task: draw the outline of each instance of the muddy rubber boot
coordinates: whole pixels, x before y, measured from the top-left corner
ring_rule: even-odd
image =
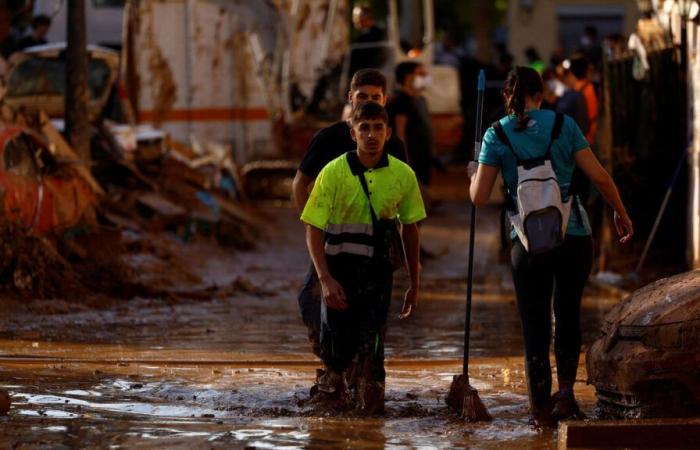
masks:
[[[358,384],[357,393],[358,401],[357,410],[360,414],[369,416],[376,415],[380,415],[384,413],[384,404],[385,382],[367,381],[363,379]]]
[[[338,392],[339,388],[344,384],[343,381],[342,376],[329,369],[324,372],[318,379],[317,386],[319,391],[330,394]]]
[[[318,387],[319,381],[321,378],[325,373],[325,369],[319,369],[316,369],[316,377],[315,381],[313,385],[310,389],[310,397],[312,398],[316,396],[320,391]]]

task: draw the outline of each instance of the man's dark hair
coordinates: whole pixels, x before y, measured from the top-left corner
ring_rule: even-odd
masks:
[[[590,64],[589,60],[583,56],[576,56],[570,60],[570,69],[574,76],[579,80],[586,78]]]
[[[421,66],[421,64],[413,61],[403,62],[398,64],[395,69],[395,78],[397,84],[403,84],[408,75],[412,74],[417,68]]]
[[[352,77],[350,85],[350,91],[353,92],[363,86],[376,86],[381,88],[383,93],[386,93],[387,83],[386,77],[377,69],[359,69]]]
[[[381,119],[387,126],[389,121],[385,107],[373,102],[368,102],[356,107],[353,112],[351,121],[353,125],[363,120]]]
[[[46,15],[41,14],[33,17],[31,25],[33,29],[35,29],[41,26],[45,26],[50,27],[52,22],[51,18],[50,17]]]

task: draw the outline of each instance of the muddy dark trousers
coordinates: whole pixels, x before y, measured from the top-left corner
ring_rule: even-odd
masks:
[[[344,310],[329,309],[323,302],[321,317],[321,357],[327,367],[339,375],[343,372],[356,362],[356,369],[362,372],[361,376],[370,381],[383,383],[385,378],[384,364],[384,340],[393,280],[392,270],[384,264],[377,264],[370,258],[346,255],[328,258],[329,269],[332,275],[341,285],[345,291],[348,308]]]
[[[311,263],[305,276],[303,284],[298,296],[298,301],[300,313],[303,321],[308,330],[308,339],[312,346],[312,350],[315,355],[320,357],[320,339],[321,317],[321,299],[320,284],[313,263]]]
[[[571,236],[567,235],[562,246],[550,252],[534,256],[529,254],[518,239],[514,240],[511,255],[512,270],[525,347],[526,372],[531,406],[533,410],[538,411],[549,403],[552,380],[549,353],[551,334],[551,316],[552,294],[556,327],[555,334],[555,352],[559,383],[572,386],[575,380],[581,345],[580,308],[583,290],[591,269],[593,254],[592,240],[590,236]]]

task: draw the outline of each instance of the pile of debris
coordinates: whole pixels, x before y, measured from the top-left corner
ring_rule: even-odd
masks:
[[[174,239],[186,242],[201,238],[214,240],[220,245],[243,249],[251,249],[260,235],[262,220],[247,204],[237,168],[232,160],[230,148],[222,144],[193,142],[191,146],[172,141],[164,133],[148,128],[118,125],[106,121],[93,127],[91,145],[92,167],[80,160],[60,133],[61,121],[50,121],[44,113],[34,116],[23,116],[13,124],[4,124],[0,145],[4,165],[0,171],[0,184],[4,194],[0,201],[0,285],[26,296],[45,298],[80,298],[95,293],[118,297],[167,295],[167,291],[138,283],[134,268],[129,267],[122,256],[137,250],[147,252],[149,246],[138,244],[152,241],[156,235],[166,233]]]
[[[139,285],[134,272],[149,270],[138,266],[139,257],[160,259],[169,273],[180,262],[152,251],[152,241],[188,241],[206,239],[238,249],[251,249],[259,237],[263,221],[247,204],[240,177],[247,172],[234,164],[230,146],[193,139],[187,144],[172,141],[166,134],[149,126],[134,125],[135,115],[119,80],[120,54],[109,49],[88,45],[90,98],[87,104],[91,141],[89,155],[78,156],[63,136],[65,109],[66,44],[60,43],[26,49],[13,55],[4,74],[4,88],[0,94],[0,284],[24,295],[65,298],[79,296],[81,292],[97,292],[115,296],[154,295],[155,286]],[[266,177],[258,170],[250,175],[264,182]]]
[[[261,220],[252,208],[246,206],[244,190],[228,146],[216,143],[204,143],[194,140],[191,147],[169,139],[164,133],[150,129],[141,130],[134,136],[135,142],[130,146],[113,139],[115,126],[109,124],[98,129],[98,138],[93,144],[93,153],[98,161],[97,177],[106,185],[107,194],[101,204],[100,211],[107,222],[121,228],[154,232],[169,231],[175,233],[187,242],[198,236],[212,237],[221,245],[242,249],[251,249],[260,235]]]

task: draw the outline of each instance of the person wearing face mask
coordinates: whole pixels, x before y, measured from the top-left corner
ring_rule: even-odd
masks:
[[[396,93],[389,101],[387,105],[391,126],[395,133],[406,145],[409,164],[414,171],[420,183],[426,187],[430,185],[431,178],[433,135],[431,121],[426,100],[422,94],[431,81],[424,66],[417,62],[409,61],[398,64],[395,70]]]

